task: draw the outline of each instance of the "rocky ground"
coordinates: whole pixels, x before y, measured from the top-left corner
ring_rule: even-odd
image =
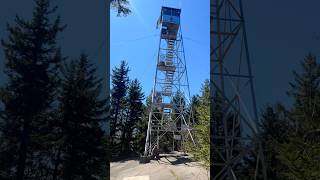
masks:
[[[151,162],[146,164],[140,164],[138,158],[127,159],[122,161],[111,162],[110,166],[111,170],[111,180],[209,180],[209,170],[207,170],[198,162],[192,161],[190,157],[191,156],[176,152],[169,154],[161,154],[160,160],[151,160]]]

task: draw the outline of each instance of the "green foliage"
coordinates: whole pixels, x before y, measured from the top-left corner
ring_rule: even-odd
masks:
[[[0,179],[24,179],[22,178],[46,179],[49,169],[47,161],[50,155],[50,149],[47,137],[51,130],[49,124],[52,119],[52,107],[56,92],[56,87],[58,83],[57,75],[60,62],[62,58],[59,49],[56,44],[57,35],[64,29],[60,22],[60,18],[56,17],[52,22],[49,17],[55,12],[56,8],[50,8],[50,1],[46,0],[37,0],[33,14],[33,18],[29,21],[22,19],[18,16],[15,19],[15,25],[8,25],[7,29],[9,33],[7,40],[2,40],[2,45],[4,50],[6,62],[5,67],[5,73],[8,77],[8,82],[1,90],[0,95],[4,108],[1,114],[2,122],[0,126],[1,135],[0,146]]]
[[[294,100],[294,107],[291,113],[291,117],[293,121],[295,128],[295,132],[301,135],[306,131],[312,129],[319,128],[320,122],[320,92],[319,88],[320,80],[320,66],[316,61],[316,57],[310,54],[305,57],[301,64],[302,68],[302,72],[298,73],[294,70],[294,81],[290,83],[291,88],[288,93]]]
[[[126,16],[130,14],[131,12],[132,11],[128,8],[129,2],[128,0],[110,0],[111,7],[117,10],[117,15],[120,16]]]
[[[148,126],[149,114],[151,106],[151,102],[152,94],[150,94],[146,99],[146,103],[147,104],[143,105],[143,113],[140,120],[136,125],[136,130],[134,144],[134,148],[137,153],[141,155],[145,152],[144,151],[146,139],[147,130]]]
[[[320,162],[319,164],[320,158],[320,143],[315,143],[309,142],[304,140],[306,139],[299,137],[292,137],[288,143],[284,143],[279,146],[279,152],[280,154],[276,157],[283,163],[284,167],[280,173],[283,179],[298,180],[316,180],[320,179]]]
[[[260,137],[262,141],[262,145],[264,150],[265,156],[265,162],[268,178],[271,179],[277,180],[277,179],[281,180],[283,176],[280,176],[280,173],[284,167],[283,166],[281,161],[277,158],[279,154],[279,144],[283,143],[288,141],[290,128],[289,124],[288,113],[282,105],[278,104],[278,105],[274,107],[268,105],[262,113],[261,130]],[[256,159],[251,160],[253,161],[248,161],[248,168],[245,168],[248,170],[249,174],[253,174],[255,169]]]
[[[320,67],[316,60],[315,56],[308,54],[302,63],[302,71],[299,73],[294,70],[294,81],[290,83],[290,89],[287,94],[294,99],[293,109],[287,111],[283,106],[279,105],[275,108],[267,107],[263,115],[261,138],[265,150],[268,178],[273,179],[288,179],[292,180],[313,179],[320,179],[320,173],[319,152],[320,144],[318,130],[320,126],[320,109],[319,105],[320,101],[320,91],[319,87],[320,79]]]
[[[189,145],[191,152],[195,159],[203,162],[206,167],[210,167],[210,108],[209,110],[210,100],[209,82],[210,81],[206,80],[203,85],[201,91],[202,92],[201,96],[196,99],[195,98],[197,97],[194,97],[194,102],[193,106],[192,106],[196,115],[196,121],[197,123],[195,127],[195,131],[196,131],[195,135],[196,147],[192,144]]]
[[[5,73],[8,77],[8,82],[0,90],[1,105],[3,105],[0,115],[0,179],[55,179],[102,179],[107,177],[108,170],[107,157],[107,141],[106,132],[101,128],[106,121],[106,100],[98,98],[101,94],[101,80],[95,76],[96,70],[84,54],[79,59],[72,61],[66,65],[61,75],[61,62],[64,60],[56,43],[57,35],[66,27],[60,25],[60,17],[50,20],[57,7],[50,8],[50,0],[35,0],[36,4],[32,19],[28,21],[16,17],[14,26],[8,25],[9,34],[7,40],[2,40],[6,60]]]
[[[59,112],[60,114],[59,121],[56,125],[56,130],[58,130],[56,148],[58,151],[53,162],[61,162],[55,167],[60,173],[55,175],[63,179],[100,179],[106,177],[106,143],[105,145],[106,137],[105,132],[102,128],[102,126],[106,121],[106,100],[99,98],[101,91],[102,83],[102,79],[96,77],[96,69],[89,61],[86,55],[82,54],[79,60],[74,60],[67,64],[63,70],[61,94],[59,98]]]
[[[112,79],[111,108],[111,121],[110,125],[111,131],[111,142],[113,153],[113,157],[123,156],[122,155],[126,156],[131,155],[128,153],[137,154],[141,153],[144,147],[144,143],[146,131],[146,122],[144,116],[145,108],[143,104],[144,95],[142,91],[141,85],[137,79],[130,81],[128,75],[129,69],[126,62],[122,61],[119,67],[116,67],[113,71]]]
[[[128,75],[129,69],[125,61],[122,61],[118,69],[117,66],[114,70],[113,68],[112,81],[111,99],[110,103],[111,105],[110,116],[110,128],[111,144],[113,152],[115,153],[119,152],[120,146],[119,148],[120,143],[122,126],[121,125],[124,120],[126,117],[126,109],[127,103],[126,98],[129,80]]]
[[[308,54],[301,64],[302,66],[302,72],[298,73],[294,70],[294,81],[290,83],[291,88],[288,93],[294,100],[294,106],[288,116],[289,118],[287,127],[291,129],[287,134],[291,137],[286,141],[280,143],[278,147],[278,153],[277,157],[283,167],[280,173],[283,179],[320,179],[319,151],[320,145],[319,141],[310,140],[310,136],[311,132],[315,132],[320,126],[320,91],[319,87],[320,79],[320,67],[316,60],[315,56]]]
[[[127,98],[128,105],[127,106],[127,117],[125,121],[123,123],[123,127],[122,134],[124,134],[124,138],[122,140],[123,152],[134,151],[136,151],[134,148],[134,142],[137,141],[136,138],[139,138],[139,134],[145,132],[140,132],[143,131],[140,127],[144,125],[142,124],[143,108],[143,104],[144,94],[142,93],[142,89],[140,84],[138,80],[136,79],[132,81],[131,81],[129,86]],[[140,151],[138,146],[137,152],[138,151]]]

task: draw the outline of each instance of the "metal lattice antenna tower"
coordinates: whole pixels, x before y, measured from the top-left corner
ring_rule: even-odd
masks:
[[[211,112],[212,123],[211,127],[211,143],[212,141],[211,154],[212,160],[211,167],[214,173],[212,175],[213,179],[225,180],[223,179],[232,180],[241,179],[240,172],[247,168],[249,174],[252,174],[252,179],[267,179],[263,151],[259,137],[258,119],[251,67],[242,6],[242,0],[211,0],[211,85],[211,95],[212,99]],[[255,157],[250,159],[255,165],[252,169],[248,170],[248,167],[245,165],[246,157]]]
[[[180,142],[182,149],[185,142],[191,139],[194,144],[191,127],[194,122],[193,121],[192,109],[190,107],[190,96],[186,65],[180,22],[180,16],[181,10],[167,7],[162,7],[161,11],[161,15],[158,21],[158,25],[161,29],[158,56],[156,64],[156,70],[152,95],[152,102],[149,117],[147,133],[144,156],[152,157],[158,155],[161,144],[161,139],[166,135],[172,136],[173,142],[172,150],[176,149],[175,148],[174,142]]]

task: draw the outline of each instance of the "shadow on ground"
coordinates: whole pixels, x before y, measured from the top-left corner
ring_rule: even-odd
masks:
[[[144,176],[148,177],[153,180],[164,180],[162,179],[171,180],[181,179],[186,180],[196,180],[194,179],[203,180],[209,180],[209,171],[202,166],[200,162],[194,161],[190,155],[184,153],[178,152],[174,152],[166,154],[160,154],[160,160],[151,160],[150,163],[139,163],[139,157],[122,157],[117,159],[119,161],[114,161],[110,163],[111,169],[111,180],[122,180],[126,177],[135,177]]]
[[[166,154],[160,154],[160,159],[158,160],[154,160],[152,161],[157,161],[160,163],[165,163],[173,165],[186,164],[184,165],[191,166],[187,163],[195,162],[189,155],[185,153],[170,152]],[[134,153],[126,153],[126,154],[119,156],[113,156],[111,162],[113,162],[124,163],[131,160],[135,161],[139,161],[140,156]]]
[[[188,154],[178,154],[171,153],[167,154],[164,154],[160,155],[160,160],[158,160],[158,162],[165,163],[173,165],[177,165],[182,164],[189,166],[190,166],[190,163],[195,162]],[[194,164],[193,165],[194,167]]]
[[[116,162],[123,163],[127,161],[134,160],[139,161],[139,155],[137,153],[133,152],[128,152],[126,153],[122,153],[121,155],[119,154],[113,154],[111,160],[111,162]]]

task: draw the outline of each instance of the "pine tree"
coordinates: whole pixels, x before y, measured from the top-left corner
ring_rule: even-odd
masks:
[[[98,98],[101,95],[102,79],[96,76],[96,68],[89,61],[86,55],[82,54],[79,60],[73,60],[63,68],[63,74],[61,92],[59,99],[60,105],[60,120],[56,127],[58,131],[57,144],[59,151],[54,162],[58,162],[56,167],[58,172],[59,173],[54,175],[65,180],[80,179],[101,179],[106,178],[106,139],[105,130],[102,129],[103,125],[106,121],[106,99]]]
[[[111,99],[110,122],[110,130],[111,144],[112,150],[115,154],[119,152],[119,146],[121,134],[121,129],[122,131],[121,125],[124,120],[126,117],[126,109],[127,103],[126,98],[129,80],[128,75],[129,69],[125,61],[122,61],[119,67],[120,68],[116,67],[114,70],[113,68],[112,81]]]
[[[127,110],[127,119],[124,123],[124,127],[126,130],[125,138],[122,140],[122,144],[124,147],[125,152],[129,152],[134,150],[133,143],[134,143],[136,134],[140,133],[144,133],[145,132],[141,132],[137,129],[139,124],[141,124],[143,113],[143,104],[144,94],[142,93],[142,89],[140,84],[138,80],[134,78],[134,80],[130,82],[127,98],[128,103]]]
[[[24,20],[16,16],[14,26],[8,25],[9,36],[7,40],[2,40],[2,45],[4,49],[6,61],[5,68],[5,72],[9,79],[7,84],[1,90],[1,100],[4,105],[4,109],[1,116],[2,117],[1,130],[2,137],[1,142],[3,148],[0,149],[0,179],[11,179],[14,177],[19,180],[30,178],[34,178],[38,179],[45,178],[47,161],[46,156],[42,155],[47,150],[45,137],[49,133],[47,124],[55,94],[55,87],[59,81],[56,78],[57,70],[61,58],[60,51],[56,44],[57,35],[65,28],[60,25],[60,18],[58,17],[51,21],[50,16],[56,11],[56,7],[50,8],[50,0],[35,0],[36,6],[33,12],[33,17],[31,21]]]

